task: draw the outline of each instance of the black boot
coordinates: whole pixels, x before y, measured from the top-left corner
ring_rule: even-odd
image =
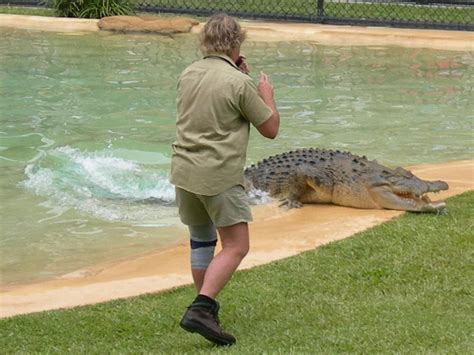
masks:
[[[180,323],[180,326],[187,331],[192,333],[196,332],[212,342],[213,342],[219,345],[233,345],[237,340],[231,335],[225,332],[220,326],[218,317],[219,305],[216,301],[213,305],[206,302],[194,302],[189,306]]]

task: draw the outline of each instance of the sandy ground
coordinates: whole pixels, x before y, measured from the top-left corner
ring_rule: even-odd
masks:
[[[249,40],[262,41],[310,41],[324,45],[377,46],[399,46],[413,48],[427,48],[447,50],[474,51],[474,33],[465,31],[450,31],[415,29],[404,29],[377,27],[349,26],[338,26],[303,23],[241,21],[242,26],[247,30]],[[79,33],[83,32],[98,31],[97,20],[91,19],[77,19],[16,15],[0,14],[0,27],[6,27],[36,30]],[[193,27],[193,32],[199,32],[203,24]]]
[[[159,291],[190,283],[188,242],[176,246],[124,261],[100,265],[68,274],[54,280],[33,284],[0,288],[0,317],[6,317],[25,313],[83,305]],[[329,242],[342,239],[400,215],[403,212],[386,210],[363,210],[327,205],[307,205],[303,208],[286,211],[273,204],[254,207],[254,222],[250,225],[251,241],[251,251],[242,264],[240,270],[294,255]],[[448,181],[450,189],[432,197],[433,200],[439,200],[474,189],[474,160],[408,167],[418,176],[425,179]]]

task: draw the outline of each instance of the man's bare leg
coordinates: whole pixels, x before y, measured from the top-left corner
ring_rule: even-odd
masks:
[[[192,275],[195,287],[198,294],[199,294],[202,287],[207,269],[192,269]]]
[[[214,299],[230,279],[240,263],[247,253],[249,248],[249,236],[247,223],[240,223],[229,227],[218,228],[222,246],[222,250],[214,257],[206,269],[193,269],[192,271],[198,295],[192,304],[191,304],[180,322],[180,326],[187,331],[192,333],[196,332],[207,339],[219,345],[233,345],[236,341],[235,337],[223,330],[218,319],[219,303]]]
[[[221,241],[222,249],[212,260],[205,272],[203,283],[198,293],[209,297],[215,299],[218,294],[230,279],[242,260],[248,252],[249,248],[249,232],[247,223],[239,223],[231,226],[218,228],[219,234]],[[200,281],[200,272],[193,272],[193,276],[197,276],[197,283],[195,277],[195,283],[197,289]]]

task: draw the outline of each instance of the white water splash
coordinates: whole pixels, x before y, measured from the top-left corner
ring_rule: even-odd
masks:
[[[72,209],[104,220],[125,220],[140,223],[147,222],[167,225],[176,223],[176,209],[172,206],[175,198],[174,187],[170,184],[166,173],[147,164],[146,168],[134,161],[111,156],[109,151],[88,153],[66,146],[51,150],[42,158],[26,166],[25,171],[26,179],[20,184],[47,200],[42,204],[50,209],[66,211]]]
[[[266,192],[253,188],[246,194],[248,195],[250,204],[255,205],[259,205],[266,204],[270,203],[273,199],[270,196],[268,192]]]

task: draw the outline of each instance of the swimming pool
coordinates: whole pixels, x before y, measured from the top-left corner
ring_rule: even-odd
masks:
[[[115,260],[170,245],[186,238],[185,230],[179,225],[173,205],[173,189],[167,178],[170,160],[170,144],[174,140],[175,98],[176,78],[182,69],[199,57],[195,36],[168,37],[145,35],[47,33],[2,28],[0,48],[1,121],[0,138],[0,192],[2,219],[0,274],[2,284],[45,279],[102,261]],[[473,158],[473,96],[474,78],[473,53],[378,47],[325,47],[306,42],[247,42],[244,47],[254,78],[261,69],[267,71],[275,87],[277,103],[283,120],[279,139],[269,141],[252,134],[247,162],[252,163],[268,155],[288,149],[312,146],[347,150],[374,158],[387,165],[403,165]]]

